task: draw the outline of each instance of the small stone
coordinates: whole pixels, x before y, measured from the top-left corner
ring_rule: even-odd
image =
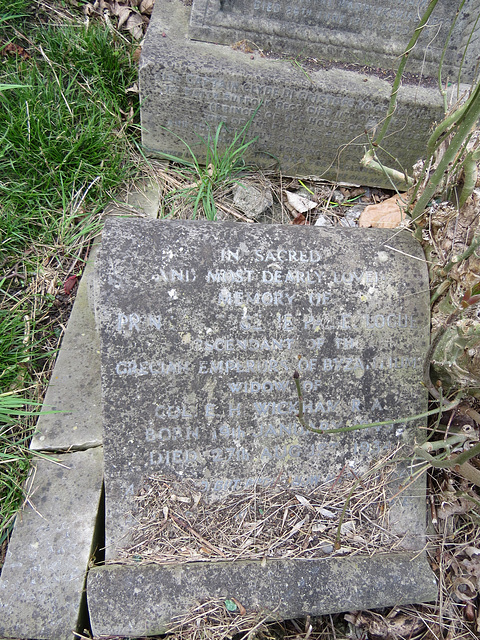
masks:
[[[349,217],[345,216],[345,217],[339,219],[339,225],[343,227],[356,227],[357,225],[355,220]]]
[[[309,200],[313,200],[311,199],[315,196],[314,195],[311,190],[308,189],[302,186],[295,191],[296,195],[300,196]]]
[[[357,221],[365,208],[365,205],[355,205],[352,207],[348,208],[344,215],[345,215],[345,217],[355,221]]]
[[[334,549],[334,545],[329,543],[325,543],[325,544],[319,546],[319,551],[324,554],[327,555],[333,553]]]
[[[234,204],[239,209],[248,217],[254,219],[261,215],[273,205],[273,197],[269,188],[259,188],[251,184],[244,182],[240,182],[233,185]]]
[[[341,204],[345,201],[345,197],[341,191],[339,190],[334,190],[331,197],[331,201],[336,203]]]
[[[322,215],[319,215],[316,221],[314,226],[325,227],[332,227],[333,223],[331,219],[321,214]]]

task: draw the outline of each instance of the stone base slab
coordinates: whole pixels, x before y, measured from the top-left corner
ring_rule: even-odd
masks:
[[[343,61],[394,70],[428,5],[428,0],[388,0],[366,3],[361,0],[306,0],[294,2],[281,0],[194,0],[191,13],[189,34],[194,39],[225,44],[229,44],[247,39],[263,49],[330,60]],[[424,28],[408,58],[407,71],[436,77],[443,51],[453,19],[452,0],[439,0],[429,22]],[[443,75],[456,79],[460,68],[466,81],[472,81],[475,76],[475,64],[479,54],[478,27],[475,31],[466,52],[464,50],[480,7],[478,0],[467,0],[456,22],[443,61]]]
[[[279,167],[284,174],[321,177],[328,180],[387,187],[392,187],[385,177],[361,166],[360,160],[370,137],[385,117],[391,92],[391,85],[379,76],[337,68],[327,70],[302,68],[292,60],[269,59],[256,53],[246,53],[228,46],[190,40],[187,33],[190,8],[180,0],[157,0],[142,52],[139,73],[143,146],[151,153],[165,153],[192,158],[180,138],[190,146],[200,162],[205,161],[205,152],[197,136],[214,135],[218,125],[225,122],[223,143],[253,118],[245,139],[258,138],[247,154],[247,160],[263,167]],[[443,116],[442,99],[437,89],[411,85],[400,88],[396,113],[391,123],[384,147],[399,163],[377,148],[379,159],[389,166],[410,171],[413,164],[424,155],[430,127]]]
[[[217,598],[236,598],[249,612],[256,611],[272,619],[284,619],[339,612],[431,601],[437,597],[437,588],[435,579],[424,554],[401,553],[394,555],[389,554],[366,557],[359,556],[304,560],[283,560],[190,563],[177,565],[108,565],[90,569],[87,583],[87,597],[93,635],[143,636],[161,634],[167,630],[173,617],[184,615],[201,601]]]

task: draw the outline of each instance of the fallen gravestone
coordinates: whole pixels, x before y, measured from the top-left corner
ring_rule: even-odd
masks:
[[[221,148],[250,121],[246,139],[257,139],[248,149],[247,160],[260,166],[278,166],[287,175],[314,175],[336,181],[392,187],[385,175],[359,164],[364,152],[387,113],[393,75],[384,71],[395,69],[427,2],[357,2],[261,0],[195,0],[192,6],[182,0],[157,0],[143,47],[139,73],[141,100],[142,140],[147,151],[191,158],[183,141],[188,144],[199,161],[205,161],[207,152],[197,136],[212,140],[219,125],[224,123],[219,140]],[[410,53],[407,68],[410,74],[398,91],[396,110],[383,144],[385,149],[375,149],[381,163],[410,172],[414,163],[424,155],[432,123],[443,118],[443,99],[437,87],[437,67],[454,12],[450,0],[440,0],[420,41]],[[473,77],[480,52],[479,26],[475,22],[479,6],[478,0],[467,0],[456,24],[444,59],[443,78],[458,81],[468,82]],[[266,46],[274,48],[275,55],[261,51]],[[470,46],[462,59],[467,40]]]
[[[101,336],[106,508],[106,557],[109,564],[89,570],[87,594],[94,635],[138,635],[164,632],[173,616],[183,614],[201,598],[234,596],[249,610],[261,608],[282,618],[423,601],[435,598],[436,583],[424,557],[425,491],[421,479],[401,490],[410,470],[399,464],[382,525],[396,540],[396,553],[298,559],[230,560],[163,565],[115,563],[129,547],[136,522],[135,500],[149,478],[163,474],[192,481],[206,502],[214,503],[237,492],[252,492],[279,485],[305,496],[317,487],[334,487],[348,468],[353,477],[363,477],[372,463],[400,445],[409,446],[419,437],[418,422],[402,419],[426,411],[427,395],[422,383],[422,370],[429,339],[428,276],[421,248],[407,232],[292,227],[173,221],[114,220],[106,224],[97,270],[99,291],[97,313]],[[340,432],[317,434],[302,427],[294,371],[302,382],[304,417],[313,428]],[[344,432],[346,426],[392,420],[398,422]]]

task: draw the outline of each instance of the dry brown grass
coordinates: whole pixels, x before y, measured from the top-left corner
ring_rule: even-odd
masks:
[[[309,491],[288,489],[278,482],[276,486],[265,488],[258,487],[230,494],[213,502],[206,502],[193,482],[159,474],[148,475],[136,502],[135,518],[137,523],[129,546],[119,552],[121,562],[177,563],[187,562],[276,558],[310,558],[337,555],[371,554],[391,551],[399,544],[400,538],[388,531],[388,496],[395,492],[389,486],[394,480],[395,463],[392,455],[374,464],[371,471],[358,479],[347,466],[333,483],[326,483]]]

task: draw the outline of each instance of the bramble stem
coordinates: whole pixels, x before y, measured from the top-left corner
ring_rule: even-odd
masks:
[[[390,122],[396,109],[397,96],[401,83],[402,76],[410,53],[416,45],[417,41],[437,3],[439,0],[431,0],[431,1],[416,28],[413,35],[408,44],[406,49],[402,55],[401,61],[394,80],[387,114],[380,131],[378,135],[375,139],[375,144],[377,145],[382,141],[386,134],[390,124]]]
[[[468,101],[468,107],[462,115],[461,121],[456,129],[444,154],[437,167],[429,179],[423,193],[416,203],[411,215],[414,220],[423,214],[448,168],[454,163],[455,157],[465,142],[470,133],[480,117],[480,83],[478,83],[472,95]]]
[[[295,371],[293,377],[295,381],[299,403],[299,411],[297,418],[302,426],[306,429],[315,433],[322,434],[328,434],[348,432],[365,429],[373,427],[397,424],[413,421],[422,418],[439,413],[440,409],[434,409],[426,412],[411,416],[381,421],[336,428],[332,429],[317,429],[310,426],[305,418],[304,412],[303,397],[301,389],[300,377],[297,371]],[[461,399],[459,398],[441,407],[441,411],[447,411],[452,409],[460,403]]]

